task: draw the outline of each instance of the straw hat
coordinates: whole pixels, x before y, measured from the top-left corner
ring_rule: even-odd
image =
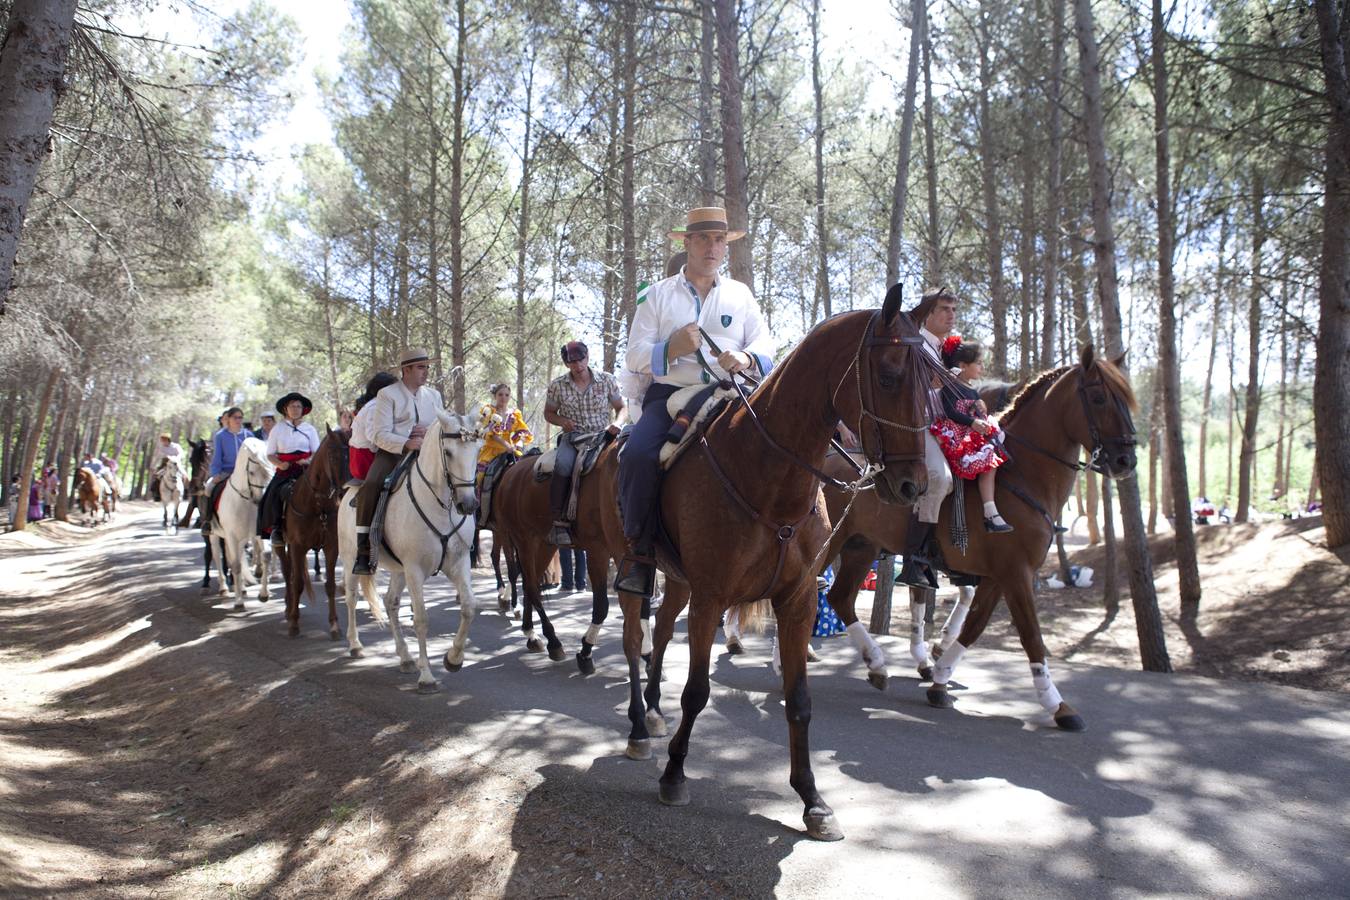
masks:
[[[418,363],[434,361],[436,358],[430,356],[429,352],[424,348],[418,347],[410,347],[404,349],[399,355],[397,366],[401,367]]]
[[[746,232],[742,230],[729,230],[725,208],[711,207],[692,208],[688,213],[686,224],[681,228],[677,227],[666,233],[671,240],[684,240],[691,234],[697,232],[725,232],[727,242],[742,238]]]

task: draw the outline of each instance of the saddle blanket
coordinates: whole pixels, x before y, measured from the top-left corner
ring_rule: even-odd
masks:
[[[579,436],[572,441],[578,456],[572,473],[578,477],[585,476],[594,468],[601,451],[608,443],[608,432],[600,431]],[[552,476],[556,459],[557,449],[553,448],[540,454],[534,464],[533,472],[536,481],[541,482],[549,480]]]
[[[694,385],[675,392],[667,400],[666,407],[672,421],[678,423],[682,413],[688,414],[688,424],[680,435],[677,442],[668,442],[661,447],[659,458],[661,471],[668,470],[683,452],[737,393],[734,388],[715,385]]]

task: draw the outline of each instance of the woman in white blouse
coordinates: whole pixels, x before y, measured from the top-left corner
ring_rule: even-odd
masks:
[[[289,496],[294,480],[304,473],[319,445],[320,439],[314,427],[302,419],[313,409],[310,400],[297,392],[290,392],[277,401],[276,409],[284,418],[270,431],[266,447],[268,458],[278,468],[259,505],[258,533],[265,538],[281,527],[280,518],[285,497]]]

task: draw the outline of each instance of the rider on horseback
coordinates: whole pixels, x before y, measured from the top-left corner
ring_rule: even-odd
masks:
[[[386,480],[403,454],[418,450],[428,427],[445,408],[438,390],[426,385],[431,358],[425,349],[408,348],[400,356],[401,379],[381,390],[367,407],[371,418],[368,428],[378,450],[356,499],[356,529],[358,545],[357,559],[353,566],[353,575],[373,575],[370,563],[370,527]]]
[[[267,442],[268,459],[276,466],[276,472],[268,486],[259,505],[257,524],[258,535],[265,538],[271,536],[274,541],[281,541],[281,519],[285,502],[294,486],[294,480],[303,474],[320,442],[317,432],[311,424],[301,420],[312,411],[312,402],[302,394],[292,391],[277,401],[276,408],[284,417],[284,421],[272,429]]]
[[[211,521],[219,496],[234,469],[239,450],[245,440],[253,436],[243,429],[243,411],[238,407],[230,407],[219,417],[223,425],[212,437],[212,452],[208,480],[203,484],[202,495],[208,499],[201,515],[201,527],[203,535],[211,534]]]
[[[570,341],[561,348],[561,356],[569,371],[552,380],[548,386],[544,416],[547,421],[561,428],[550,486],[550,503],[553,523],[548,542],[566,549],[573,545],[566,511],[570,480],[577,456],[576,441],[602,431],[617,434],[624,420],[625,405],[614,376],[606,372],[595,372],[588,364],[588,348],[581,341]],[[616,414],[612,424],[610,420],[611,409]]]
[[[649,373],[655,378],[642,400],[642,415],[619,456],[619,488],[625,535],[631,548],[614,587],[619,590],[651,597],[655,580],[654,548],[659,480],[659,453],[672,423],[665,401],[680,388],[727,378],[745,369],[765,376],[772,367],[773,340],[748,285],[717,274],[727,252],[728,242],[744,237],[744,231],[729,231],[725,209],[699,207],[688,212],[686,229],[667,233],[672,240],[683,240],[689,256],[681,271],[651,286],[644,300],[637,305],[629,337],[625,366],[636,373]],[[714,339],[720,352],[714,359],[711,348],[699,349],[705,335]]]
[[[382,371],[376,373],[367,383],[365,391],[354,403],[355,416],[352,423],[348,449],[350,475],[354,480],[364,481],[375,459],[376,447],[370,426],[375,408],[372,402],[380,390],[396,382],[397,378],[387,372]]]

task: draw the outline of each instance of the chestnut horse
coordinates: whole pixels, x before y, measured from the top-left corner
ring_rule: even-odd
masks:
[[[882,310],[841,313],[816,326],[747,399],[720,415],[666,473],[660,504],[661,526],[680,559],[659,560],[667,576],[666,596],[658,614],[651,671],[645,696],[649,717],[660,720],[660,668],[680,610],[689,602],[690,670],[681,700],[682,715],[660,783],[660,800],[672,806],[690,802],[684,766],[694,721],[708,701],[710,652],[721,614],[734,606],[770,599],[777,620],[791,764],[790,783],[802,799],[808,836],[834,841],[843,837],[831,810],[817,790],[810,764],[808,734],[811,710],[806,678],[807,644],[817,605],[815,579],[830,528],[820,501],[819,474],[836,425],[842,421],[857,431],[872,469],[876,494],[884,502],[910,506],[927,488],[923,440],[931,418],[927,408],[931,379],[952,379],[922,348],[922,337],[901,309],[899,285],[889,291]],[[620,592],[632,695],[630,744],[646,744],[647,734],[639,700],[640,597]],[[617,520],[616,483],[607,481],[601,509]]]
[[[299,607],[302,594],[313,589],[307,565],[307,553],[313,549],[323,549],[326,566],[324,585],[328,601],[329,637],[336,641],[343,635],[337,617],[335,568],[338,557],[338,508],[344,485],[349,479],[348,446],[350,435],[347,431],[328,429],[306,470],[297,480],[286,508],[283,526],[284,545],[281,549],[281,568],[286,580],[285,616],[290,637],[299,637]]]
[[[108,521],[108,516],[104,507],[104,493],[107,489],[106,483],[88,468],[77,468],[76,473],[77,493],[81,512],[87,525],[96,526],[101,521]]]
[[[1083,350],[1079,364],[1048,371],[1026,384],[999,419],[1011,458],[997,470],[998,510],[1015,529],[1014,533],[988,536],[978,525],[970,528],[968,549],[964,555],[951,543],[951,501],[943,507],[938,533],[946,563],[961,572],[981,576],[967,615],[964,603],[955,610],[934,671],[927,699],[939,709],[954,706],[947,685],[958,660],[982,633],[1001,596],[1007,600],[1011,618],[1029,660],[1038,700],[1062,730],[1081,731],[1085,726],[1081,716],[1060,697],[1051,680],[1034,603],[1033,577],[1045,560],[1054,535],[1054,521],[1072,489],[1077,472],[1088,466],[1108,477],[1128,477],[1135,468],[1135,434],[1131,413],[1138,404],[1120,363],[1097,358],[1090,345]],[[828,600],[862,650],[866,662],[874,643],[858,623],[854,607],[859,587],[877,553],[902,551],[910,518],[863,494],[846,514],[831,542],[826,558],[842,557]],[[969,484],[964,491],[966,522],[979,523],[982,517],[978,492]],[[842,513],[849,498],[827,485],[826,498],[832,519]],[[869,680],[879,687],[884,686],[884,666],[879,680],[869,660]],[[831,459],[825,471],[843,472],[844,461]],[[1080,448],[1091,455],[1087,463],[1076,462]]]

